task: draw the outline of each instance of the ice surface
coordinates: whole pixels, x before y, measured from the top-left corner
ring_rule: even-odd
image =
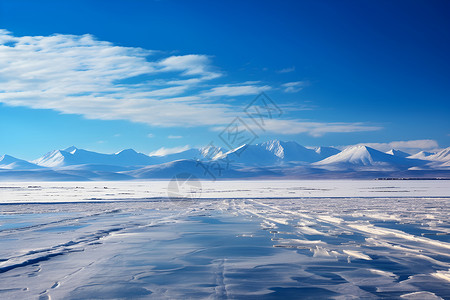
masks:
[[[197,198],[171,199],[167,197],[168,181],[122,182],[0,183],[0,299],[91,299],[95,298],[172,299],[190,298],[273,299],[299,298],[306,299],[378,299],[450,299],[450,255],[450,187],[448,181],[238,181],[202,182],[202,194]]]

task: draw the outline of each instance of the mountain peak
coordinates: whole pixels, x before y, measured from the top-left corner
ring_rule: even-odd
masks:
[[[449,147],[440,151],[435,154],[429,156],[426,158],[430,160],[441,161],[448,161],[450,158],[450,147]]]
[[[283,142],[279,140],[275,139],[273,140],[269,140],[265,142],[261,143],[261,145],[272,146],[281,146],[281,145]]]
[[[372,153],[380,152],[364,145],[354,145],[356,146],[351,146],[345,149],[341,152],[335,155],[329,157],[314,164],[320,165],[348,163],[352,164],[365,165],[372,165],[373,161]]]
[[[0,157],[0,169],[25,170],[37,169],[41,167],[34,164],[24,160],[23,160],[6,154]]]
[[[314,151],[318,154],[319,154],[322,159],[326,158],[339,153],[341,151],[337,149],[332,147],[321,146],[314,149]]]
[[[128,148],[130,149],[125,149],[120,151],[116,153],[116,155],[125,154],[136,154],[139,153],[134,150],[134,149]]]
[[[210,159],[215,159],[222,158],[225,154],[224,155],[224,150],[220,147],[218,147],[211,145],[210,145],[200,148],[199,149],[200,155],[205,158]]]
[[[70,152],[63,150],[56,150],[48,153],[33,162],[41,166],[56,168],[60,167],[64,167],[72,165],[80,165],[91,164],[104,165],[125,166],[148,165],[153,163],[152,159],[144,154],[138,153],[132,149],[126,149],[114,154],[106,154],[80,149],[74,149]]]
[[[71,146],[67,148],[62,150],[63,151],[67,152],[72,153],[72,154],[78,150],[78,148],[72,145],[73,146]]]
[[[413,159],[418,159],[427,160],[428,158],[429,157],[434,155],[437,153],[422,151],[419,152],[408,157],[408,158]]]
[[[351,146],[343,150],[342,152],[346,152],[351,153],[349,152],[358,153],[367,153],[368,155],[381,153],[385,154],[385,153],[365,145],[354,145],[356,146]]]
[[[356,146],[352,146],[344,150],[350,149],[365,150],[373,149],[365,145],[354,145]]]
[[[265,149],[271,152],[275,155],[280,158],[284,158],[285,154],[284,152],[283,142],[282,142],[278,140],[271,140],[261,144]]]
[[[393,149],[390,150],[384,153],[389,154],[395,156],[406,158],[406,157],[410,156],[410,154],[399,150]]]
[[[280,159],[284,161],[299,162],[314,162],[320,160],[320,155],[314,151],[316,150],[306,148],[294,141],[290,141],[270,140],[259,145],[264,148]]]
[[[0,162],[13,161],[17,161],[20,160],[12,156],[5,154],[2,156],[0,156]]]
[[[345,149],[341,152],[335,155],[329,157],[314,164],[315,165],[319,165],[325,167],[329,166],[331,168],[350,169],[378,171],[394,170],[411,167],[419,162],[402,157],[385,153],[364,145],[355,145],[357,146],[352,146]]]

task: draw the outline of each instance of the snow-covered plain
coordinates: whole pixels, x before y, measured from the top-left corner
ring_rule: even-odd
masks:
[[[331,181],[201,181],[202,191],[185,189],[186,195],[194,194],[196,198],[169,198],[167,192],[169,181],[0,183],[0,299],[118,299],[122,298],[145,299],[225,298],[238,299],[272,299],[276,298],[329,299],[450,299],[450,181]]]

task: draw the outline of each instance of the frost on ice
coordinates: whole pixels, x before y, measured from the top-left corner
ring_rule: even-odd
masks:
[[[259,299],[312,297],[318,299],[368,298],[411,299],[450,299],[449,276],[450,264],[449,187],[446,181],[244,181],[202,182],[202,193],[196,198],[167,198],[167,181],[125,182],[1,183],[0,188],[0,298],[5,299],[51,299],[127,298],[142,299],[219,298],[240,298]]]

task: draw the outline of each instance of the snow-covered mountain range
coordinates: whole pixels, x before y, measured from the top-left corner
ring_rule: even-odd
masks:
[[[331,170],[335,169],[344,170],[352,169],[353,170],[371,170],[378,171],[382,170],[384,171],[408,169],[408,168],[425,165],[427,162],[416,159],[410,159],[395,150],[388,151],[388,153],[385,153],[366,146],[355,146],[342,150],[344,151],[312,164]]]
[[[349,147],[342,150],[330,147],[307,148],[293,141],[272,140],[258,144],[244,145],[231,150],[212,147],[195,148],[163,156],[151,156],[128,149],[112,154],[104,154],[77,148],[73,146],[62,150],[54,150],[33,161],[27,161],[7,155],[0,156],[0,180],[6,181],[27,180],[119,180],[142,179],[169,179],[180,173],[187,173],[205,179],[256,178],[302,178],[307,179],[322,178],[376,178],[383,177],[420,178],[429,177],[450,178],[450,147],[436,153],[431,153],[422,151],[413,155],[394,149],[384,152],[362,145]]]

